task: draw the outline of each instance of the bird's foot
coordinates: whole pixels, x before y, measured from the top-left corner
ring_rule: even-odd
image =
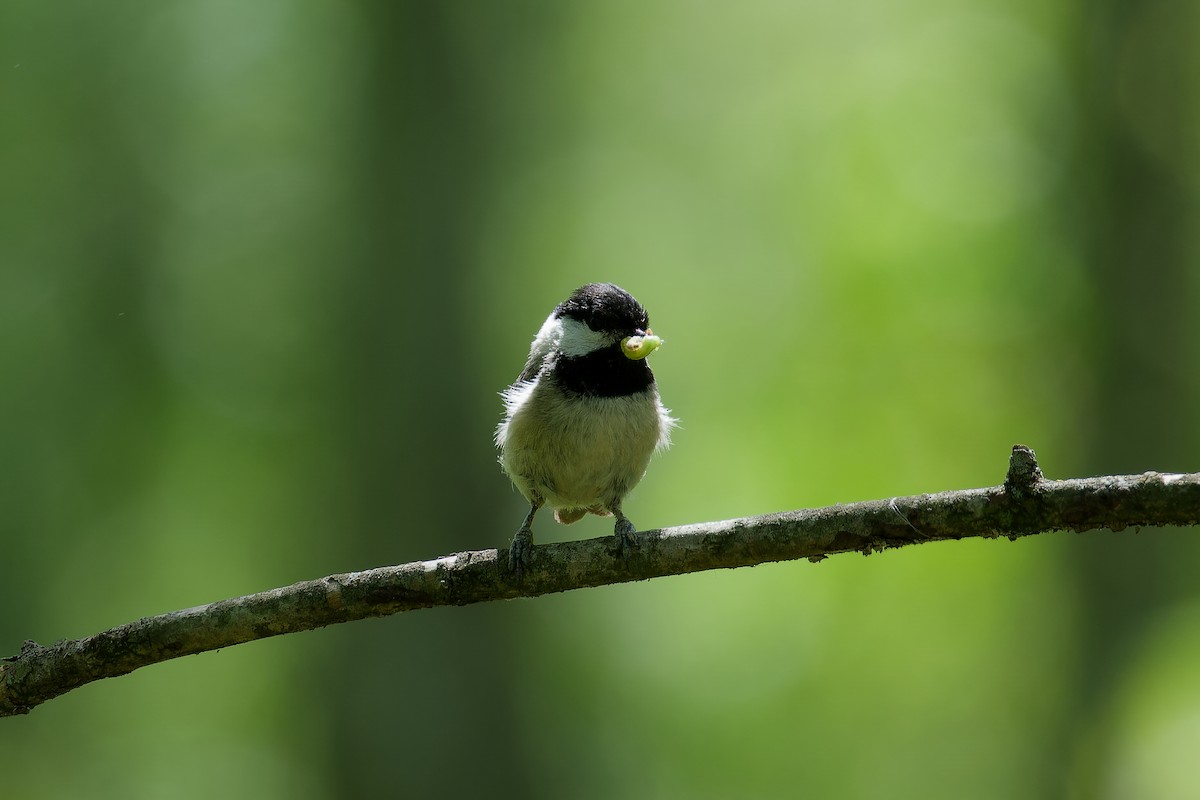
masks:
[[[519,581],[529,569],[533,545],[531,528],[523,527],[515,534],[509,549],[509,568]]]
[[[636,529],[633,523],[623,515],[619,515],[614,526],[614,534],[616,542],[616,547],[618,555],[627,555],[629,551],[638,547],[639,543],[636,537]]]

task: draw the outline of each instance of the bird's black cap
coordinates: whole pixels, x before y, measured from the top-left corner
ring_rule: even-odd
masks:
[[[636,331],[643,331],[649,326],[649,317],[644,307],[628,292],[611,283],[591,283],[578,288],[555,309],[555,316],[572,318],[585,324],[594,331],[632,334]]]

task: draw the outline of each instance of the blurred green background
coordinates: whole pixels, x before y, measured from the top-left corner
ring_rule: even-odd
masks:
[[[517,374],[540,321],[577,284],[611,279],[641,298],[669,345],[652,359],[665,398],[683,425],[625,508],[645,528],[1001,482],[1012,443],[1035,447],[1048,477],[1200,469],[1200,225],[1200,8],[1181,2],[631,2],[45,2],[10,0],[0,8],[0,609],[0,655],[158,613],[334,573],[507,544],[525,510],[494,462],[500,389]],[[0,725],[0,780],[9,798],[652,797],[1176,798],[1200,794],[1200,597],[1195,529],[936,544],[887,553],[690,576],[500,604],[420,612],[268,640],[155,666],[83,688]],[[541,541],[609,535],[605,519],[560,529],[544,517],[536,528]]]

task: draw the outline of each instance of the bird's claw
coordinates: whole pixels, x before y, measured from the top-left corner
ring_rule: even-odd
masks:
[[[616,542],[616,548],[618,555],[625,555],[631,550],[639,547],[639,543],[636,537],[636,529],[632,522],[624,517],[620,517],[616,522],[614,528],[614,534]]]
[[[515,534],[509,549],[509,568],[519,581],[529,569],[533,546],[531,529],[522,528]]]

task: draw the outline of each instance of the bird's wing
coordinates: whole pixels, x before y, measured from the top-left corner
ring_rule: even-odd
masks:
[[[527,382],[535,379],[541,370],[547,357],[557,348],[561,335],[561,327],[552,313],[533,340],[527,360],[523,369],[515,383]]]
[[[539,342],[535,340],[534,345],[531,349],[529,356],[522,371],[514,383],[528,382],[535,379],[541,370],[546,357],[551,352],[552,348],[550,345],[539,347]]]

